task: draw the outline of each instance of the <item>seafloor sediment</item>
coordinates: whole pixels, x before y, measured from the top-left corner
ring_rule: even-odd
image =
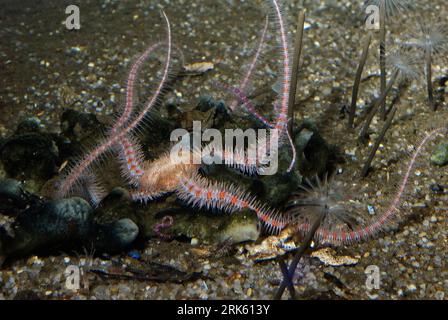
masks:
[[[95,114],[106,128],[112,113],[120,110],[124,97],[126,73],[134,57],[150,43],[165,39],[165,31],[159,11],[162,7],[170,18],[174,42],[183,53],[186,63],[205,61],[214,63],[214,70],[201,75],[180,77],[165,95],[162,106],[174,105],[183,112],[193,109],[204,95],[216,100],[229,98],[213,84],[213,80],[233,84],[240,82],[243,67],[249,63],[264,22],[265,9],[261,1],[213,0],[189,1],[86,1],[80,6],[82,17],[80,31],[69,31],[64,27],[65,8],[60,1],[46,1],[37,6],[31,1],[6,1],[0,13],[1,56],[0,83],[0,141],[6,141],[25,118],[36,117],[42,132],[60,134],[60,116],[67,108]],[[373,162],[373,170],[367,179],[359,179],[359,171],[370,149],[358,144],[356,133],[346,130],[347,115],[345,111],[350,102],[351,90],[363,39],[366,35],[360,1],[328,1],[286,1],[284,15],[293,31],[298,10],[305,6],[307,15],[302,64],[300,69],[296,121],[311,120],[329,145],[334,146],[343,159],[335,162],[338,180],[343,183],[346,194],[369,207],[373,216],[385,208],[393,196],[412,147],[433,127],[446,126],[448,115],[446,101],[447,55],[439,55],[433,60],[434,84],[440,104],[436,112],[429,110],[424,78],[412,82],[407,88],[395,89],[392,95],[399,96],[397,116]],[[187,235],[174,239],[145,238],[137,246],[118,254],[94,254],[90,247],[38,253],[8,262],[0,270],[0,298],[69,299],[267,299],[272,297],[282,277],[276,261],[256,262],[243,254],[245,244],[240,244],[221,254],[213,254],[220,246],[213,241],[201,241],[200,237]],[[338,254],[356,258],[358,263],[348,266],[327,266],[318,259],[306,257],[302,262],[295,278],[299,298],[307,299],[446,299],[448,295],[447,197],[433,188],[448,185],[447,168],[431,164],[430,158],[444,137],[427,146],[418,161],[397,222],[391,225],[390,231],[364,243],[334,248]],[[418,20],[446,21],[448,7],[444,0],[420,1],[414,11],[401,14],[390,24],[390,46],[408,38]],[[265,109],[273,94],[271,87],[278,78],[278,56],[273,29],[251,87],[260,93],[254,100]],[[375,38],[367,63],[359,99],[359,116],[379,92],[378,42]],[[139,98],[143,102],[154,87],[163,64],[163,52],[141,71]],[[74,291],[66,285],[66,269],[70,265],[82,266],[82,288]],[[381,281],[379,289],[367,290],[365,269],[371,265],[379,267]],[[370,145],[381,130],[382,121],[374,119]],[[162,107],[158,116],[170,120],[169,110]],[[104,276],[104,271],[128,275],[122,277]],[[1,225],[8,225],[11,219],[5,215],[0,217]],[[35,185],[25,182],[30,191],[37,192]],[[141,271],[154,276],[152,280],[141,276]],[[150,215],[154,207],[149,205],[144,214]],[[112,188],[120,183],[112,179]],[[158,274],[167,277],[156,280]]]

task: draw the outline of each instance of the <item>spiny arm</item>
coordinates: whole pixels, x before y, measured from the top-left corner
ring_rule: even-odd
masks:
[[[268,232],[277,233],[281,231],[288,223],[289,219],[278,212],[271,209],[267,206],[260,203],[251,195],[240,190],[239,188],[232,185],[218,182],[211,182],[196,173],[195,175],[181,179],[177,192],[179,198],[185,201],[190,205],[194,207],[223,210],[229,212],[239,211],[245,209],[249,209],[255,212],[262,223]]]
[[[144,118],[146,114],[150,111],[155,104],[167,80],[171,59],[171,30],[169,21],[165,13],[162,10],[162,13],[167,25],[167,44],[168,44],[166,61],[163,76],[156,91],[140,113],[131,123],[121,130],[113,133],[106,139],[90,152],[84,156],[80,162],[79,160],[64,179],[56,195],[58,197],[63,197],[69,194],[78,181],[98,158],[115,146],[138,126]]]

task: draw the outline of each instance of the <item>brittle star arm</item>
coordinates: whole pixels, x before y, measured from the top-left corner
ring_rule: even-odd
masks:
[[[349,231],[339,230],[334,231],[324,227],[325,226],[320,226],[316,232],[314,239],[320,243],[336,245],[347,244],[364,241],[374,237],[388,227],[388,222],[392,220],[397,214],[402,201],[402,198],[409,183],[418,158],[422,153],[426,144],[440,134],[448,132],[448,128],[444,127],[442,128],[436,129],[426,134],[422,141],[418,144],[407,165],[401,182],[396,193],[388,207],[372,221],[365,225]],[[309,223],[303,223],[297,226],[297,230],[302,234],[306,234],[310,229],[311,227]]]
[[[287,31],[283,19],[281,12],[280,6],[277,0],[272,0],[272,6],[277,20],[282,58],[282,88],[280,98],[280,109],[276,119],[275,128],[280,130],[281,137],[287,129],[288,125],[288,120],[289,96],[290,92],[291,70],[289,49]]]
[[[151,99],[146,104],[144,108],[132,122],[121,130],[111,135],[106,139],[97,145],[97,147],[87,154],[79,161],[75,165],[65,178],[63,180],[56,194],[56,196],[61,198],[70,193],[74,186],[83,175],[90,167],[94,161],[95,161],[112,148],[136,128],[156,103],[168,78],[168,75],[171,63],[171,30],[169,21],[165,13],[162,10],[162,13],[167,25],[167,57],[162,78],[156,90]]]
[[[118,144],[119,152],[119,156],[121,164],[121,168],[122,176],[131,184],[138,187],[140,183],[140,179],[144,172],[142,165],[144,158],[139,143],[131,136],[129,135],[124,137],[120,140]]]
[[[274,126],[267,119],[258,113],[252,103],[252,102],[243,91],[242,89],[235,87],[230,86],[226,84],[215,81],[214,84],[218,87],[229,92],[235,96],[237,100],[242,104],[249,113],[262,123],[269,128],[271,128]]]
[[[163,43],[156,43],[147,48],[136,60],[132,65],[127,79],[126,88],[126,98],[125,107],[121,115],[112,128],[112,133],[116,133],[120,129],[126,125],[130,118],[134,110],[134,102],[135,88],[135,84],[139,71],[144,63],[154,51],[160,47]]]
[[[265,25],[255,54],[247,72],[239,87],[239,90],[242,94],[246,89],[250,79],[255,69],[255,67],[260,57],[266,40],[266,36],[269,23],[269,19],[266,15]],[[238,94],[236,94],[236,99],[231,103],[229,107],[232,112],[237,106],[238,102],[245,104],[241,100],[241,96]],[[251,114],[252,110],[248,109]],[[247,97],[244,95],[248,101]]]
[[[198,174],[194,174],[180,180],[178,189],[176,191],[178,197],[193,207],[212,209],[219,209],[230,213],[246,209],[252,210],[256,215],[268,232],[273,233],[279,233],[289,223],[289,219],[278,211],[273,210],[266,205],[262,204],[253,196],[243,191],[239,188],[233,185],[220,182],[212,182],[203,177]]]

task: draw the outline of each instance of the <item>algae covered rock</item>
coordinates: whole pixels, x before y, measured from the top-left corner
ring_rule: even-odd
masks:
[[[234,214],[230,216],[228,220],[224,222],[219,226],[219,230],[215,238],[217,243],[221,243],[225,241],[229,241],[232,243],[239,243],[251,241],[255,241],[260,237],[261,229],[256,215],[248,210],[245,211]]]
[[[260,181],[263,187],[261,192],[257,193],[258,196],[273,207],[281,207],[287,202],[292,192],[296,191],[302,182],[302,177],[311,178],[317,175],[321,176],[328,172],[331,172],[337,157],[336,152],[332,146],[328,144],[320,134],[315,124],[310,121],[305,121],[294,130],[295,134],[294,140],[297,156],[295,165],[289,173],[288,170],[292,157],[292,153],[291,148],[288,143],[283,144],[278,153],[278,170],[274,175],[260,176],[258,181]]]
[[[431,156],[430,160],[432,164],[440,166],[444,166],[448,164],[448,142],[444,142],[440,144],[439,144],[432,156]]]
[[[83,198],[74,198],[54,200],[46,203],[43,207],[39,219],[36,219],[32,217],[27,217],[27,222],[33,225],[33,232],[40,232],[57,237],[65,238],[84,237],[90,232],[90,216],[92,212],[92,208]]]
[[[78,142],[82,142],[90,139],[98,135],[100,131],[104,129],[104,125],[100,122],[94,114],[87,113],[83,113],[72,109],[67,109],[61,116],[60,123],[62,135],[71,140]]]

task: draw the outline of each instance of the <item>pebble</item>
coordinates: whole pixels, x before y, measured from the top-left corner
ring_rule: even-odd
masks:
[[[434,153],[433,154],[430,159],[432,164],[439,166],[444,166],[448,164],[448,142],[444,142],[440,144],[439,144]]]
[[[438,300],[444,300],[445,296],[445,292],[441,291],[437,291],[435,294],[435,298]]]
[[[415,284],[411,284],[407,286],[407,291],[411,292],[415,292],[417,290],[417,286],[416,288]]]

